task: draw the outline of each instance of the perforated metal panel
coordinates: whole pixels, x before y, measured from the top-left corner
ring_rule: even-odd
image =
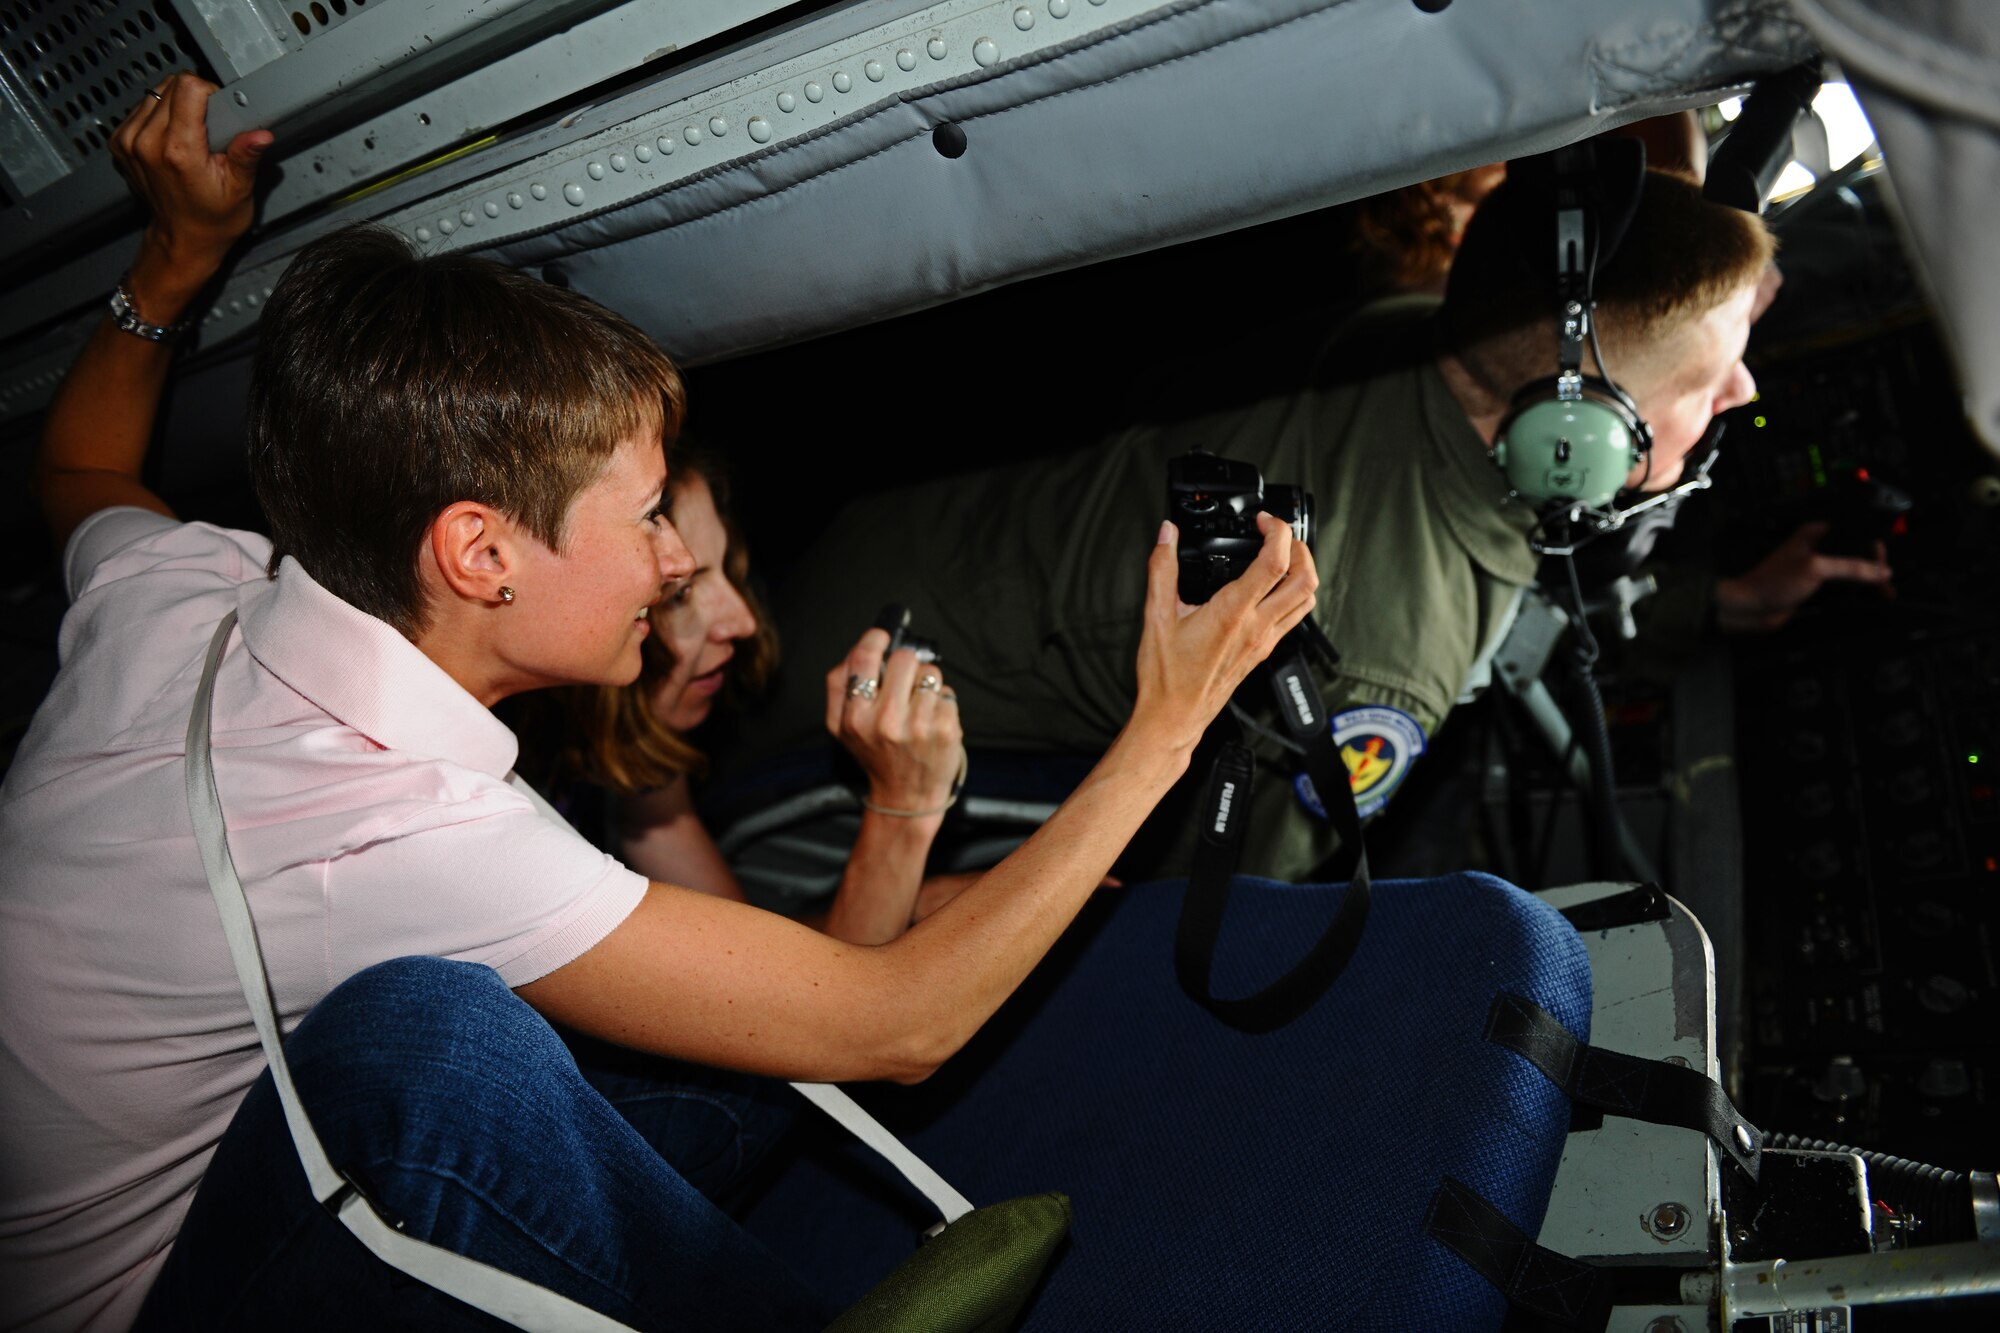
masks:
[[[225,86],[285,54],[296,51],[363,12],[389,4],[392,0],[0,0],[0,170],[10,197],[28,197],[106,151],[112,132],[145,90],[174,69],[191,69]]]
[[[166,0],[0,0],[0,52],[4,52],[5,107],[0,107],[0,165],[13,196],[26,195],[107,149],[111,133],[146,89],[176,67],[208,71],[184,25]]]
[[[368,8],[368,0],[310,0],[309,4],[296,0],[267,0],[259,6],[268,14],[277,14],[283,22],[289,22],[301,41],[309,41],[319,34],[339,25]],[[384,0],[375,0],[378,5]]]

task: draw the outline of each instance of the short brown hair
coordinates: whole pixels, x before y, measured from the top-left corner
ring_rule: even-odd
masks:
[[[495,263],[463,255],[420,256],[395,231],[360,225],[317,240],[298,253],[265,307],[249,398],[249,464],[274,543],[273,568],[287,554],[332,593],[413,638],[427,621],[417,562],[424,532],[440,511],[458,501],[476,501],[508,514],[551,550],[559,549],[571,502],[601,472],[620,442],[643,432],[673,437],[685,408],[682,381],[671,360],[643,332],[583,297]]]
[[[1774,255],[1775,241],[1759,216],[1704,199],[1693,179],[1668,171],[1648,170],[1638,210],[1616,251],[1596,274],[1595,291],[1603,335],[1627,345],[1659,341],[1760,278]],[[1553,341],[1555,308],[1553,215],[1544,199],[1530,198],[1518,178],[1511,177],[1486,197],[1468,225],[1448,280],[1444,311],[1446,333],[1455,348],[1546,326]],[[1538,267],[1519,239],[1536,225],[1538,212],[1549,212],[1549,243],[1534,252],[1547,254],[1548,265]]]
[[[661,722],[651,707],[652,689],[674,669],[672,652],[654,635],[643,642],[641,673],[626,686],[569,686],[527,694],[510,703],[509,721],[521,738],[521,772],[532,781],[561,783],[582,780],[628,795],[663,786],[680,774],[700,774],[706,767],[705,756],[687,737]],[[758,628],[729,661],[723,700],[738,706],[760,695],[776,667],[779,646],[776,629],[750,584],[748,551],[731,508],[728,475],[719,454],[683,435],[673,448],[670,492],[694,477],[707,482],[729,546],[721,572],[744,599]]]

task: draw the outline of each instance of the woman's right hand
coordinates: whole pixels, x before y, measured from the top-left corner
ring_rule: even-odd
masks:
[[[937,665],[919,663],[914,652],[907,649],[885,656],[889,640],[886,632],[876,627],[865,632],[845,659],[829,671],[826,678],[827,729],[858,759],[870,782],[870,801],[889,810],[934,810],[946,803],[960,770],[963,736],[955,698]],[[877,681],[873,696],[851,693],[852,681]]]
[[[871,627],[826,678],[826,725],[863,767],[869,783],[868,804],[842,882],[822,928],[830,935],[857,944],[883,944],[909,929],[919,895],[925,861],[963,768],[963,735],[955,699],[936,664],[922,664],[909,648],[888,654],[889,634]]]
[[[1138,656],[1138,695],[1129,729],[1152,728],[1185,759],[1247,674],[1315,607],[1318,578],[1308,546],[1294,540],[1288,523],[1262,512],[1256,518],[1265,543],[1245,572],[1198,608],[1179,601],[1178,531],[1165,522],[1149,562],[1145,621]]]

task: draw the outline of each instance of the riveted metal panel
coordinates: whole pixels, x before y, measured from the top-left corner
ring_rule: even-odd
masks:
[[[292,254],[315,235],[361,217],[386,222],[428,250],[470,248],[553,273],[632,317],[682,359],[700,361],[884,318],[1017,279],[1264,221],[1711,100],[1759,70],[1796,62],[1803,37],[1780,0],[1645,0],[1613,9],[1587,0],[1505,0],[1437,12],[1360,0],[852,0],[663,72],[597,104],[567,110],[558,100],[541,126],[484,143],[457,125],[470,152],[252,239],[203,322],[198,343],[208,347],[245,333]],[[51,326],[115,257],[71,256],[35,283],[48,336],[79,336]],[[215,130],[253,122],[276,75],[366,26],[353,21],[232,89]],[[1519,31],[1529,10],[1561,17],[1556,46]],[[971,150],[956,156],[933,146],[932,130],[948,122],[971,135]],[[423,80],[406,77],[401,108],[430,114]],[[1420,102],[1404,93],[1416,68],[1427,70]],[[289,158],[283,188],[310,195]],[[313,176],[335,176],[341,160],[315,158]],[[35,327],[0,315],[0,338]],[[634,282],[634,274],[673,274],[672,282]]]
[[[1719,1259],[1720,1155],[1703,1135],[1686,1129],[1606,1116],[1601,1127],[1570,1133],[1538,1243],[1566,1256],[1637,1266],[1702,1267]],[[1671,915],[1663,920],[1583,932],[1594,984],[1591,1042],[1604,1048],[1648,1059],[1677,1061],[1716,1079],[1721,1074],[1714,1038],[1714,959],[1704,930],[1680,903],[1670,899]],[[1546,891],[1539,896],[1563,910],[1628,886],[1587,885]]]

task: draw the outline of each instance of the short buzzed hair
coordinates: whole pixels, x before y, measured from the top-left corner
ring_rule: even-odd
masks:
[[[1759,280],[1774,256],[1776,242],[1760,217],[1705,199],[1693,178],[1668,171],[1648,170],[1636,214],[1615,252],[1596,274],[1595,292],[1602,335],[1627,347],[1663,342],[1686,324]],[[1443,317],[1448,338],[1456,348],[1547,327],[1553,341],[1556,309],[1553,214],[1546,198],[1536,199],[1514,179],[1489,194],[1469,223],[1448,280]],[[1535,221],[1530,212],[1549,212],[1549,263],[1538,268],[1517,240]]]
[[[299,252],[269,300],[260,326],[248,415],[249,471],[275,543],[272,570],[288,554],[327,590],[413,639],[427,621],[418,561],[425,532],[441,510],[460,501],[479,502],[506,514],[553,551],[560,548],[571,503],[605,468],[621,442],[641,435],[669,441],[678,431],[686,403],[680,374],[665,353],[632,324],[583,297],[496,263],[463,255],[421,256],[395,231],[360,225],[315,241]]]

